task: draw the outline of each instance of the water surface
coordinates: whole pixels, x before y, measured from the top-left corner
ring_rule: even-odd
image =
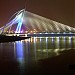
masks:
[[[30,65],[35,62],[36,63],[39,61],[37,60],[49,58],[50,56],[50,58],[54,56],[60,55],[61,52],[65,50],[75,49],[75,37],[59,37],[61,38],[57,37],[32,37],[32,38],[20,41],[5,43],[0,43],[0,61],[3,63],[10,62],[11,60],[12,65],[14,65],[13,62],[17,62],[16,65],[18,62],[18,65],[16,66],[19,70],[19,74],[23,74],[25,72],[25,68],[26,68]]]

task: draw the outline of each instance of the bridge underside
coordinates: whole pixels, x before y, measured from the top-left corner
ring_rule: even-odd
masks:
[[[35,34],[29,34],[26,36],[35,37],[75,37],[75,34],[73,33],[69,34],[69,33],[62,34],[64,33],[57,34],[59,33],[52,33],[54,34],[50,33],[43,33],[39,34],[41,33],[37,33]]]

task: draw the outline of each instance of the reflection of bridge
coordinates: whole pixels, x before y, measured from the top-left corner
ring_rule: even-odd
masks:
[[[52,20],[47,19],[43,17],[37,15],[24,10],[25,9],[22,10],[17,12],[10,18],[8,23],[4,26],[0,28],[0,32],[3,33],[7,34],[12,33],[12,34],[17,33],[29,34],[27,35],[35,33],[34,34],[34,36],[37,32],[37,35],[41,33],[40,32],[46,35],[47,34],[48,36],[48,34],[52,36],[56,34],[57,35],[59,35],[58,33],[60,33],[60,35],[64,35],[66,34],[63,34],[67,32],[67,35],[72,36],[74,36],[75,28],[69,26],[56,22]],[[53,33],[55,34],[52,34]]]

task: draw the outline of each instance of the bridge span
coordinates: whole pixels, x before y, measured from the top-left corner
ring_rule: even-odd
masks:
[[[31,33],[26,34],[22,33],[14,33],[10,34],[4,34],[7,36],[24,36],[28,37],[26,36],[35,37],[75,37],[75,33],[35,33],[29,34]]]

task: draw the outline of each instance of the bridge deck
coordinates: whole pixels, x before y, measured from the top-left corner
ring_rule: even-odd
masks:
[[[61,34],[63,33],[57,34],[53,33],[53,34],[48,33],[46,34],[29,34],[26,36],[38,37],[59,37],[64,36],[62,37],[69,36],[67,37],[75,36],[75,34],[74,33],[68,34],[70,33]]]

